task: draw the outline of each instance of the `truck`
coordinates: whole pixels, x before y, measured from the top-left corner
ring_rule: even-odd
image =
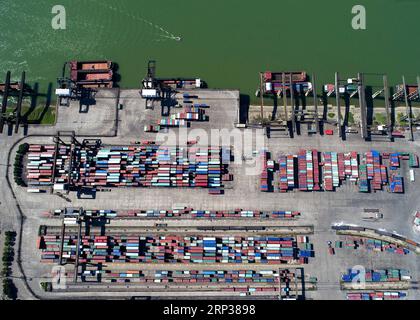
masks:
[[[362,220],[367,221],[378,221],[378,220],[383,218],[383,214],[381,213],[380,213],[379,209],[364,209],[362,213]]]
[[[413,222],[415,226],[419,231],[420,229],[420,211],[416,211],[414,218],[414,221]]]
[[[413,182],[415,181],[415,177],[414,170],[412,169],[410,169],[410,181]]]

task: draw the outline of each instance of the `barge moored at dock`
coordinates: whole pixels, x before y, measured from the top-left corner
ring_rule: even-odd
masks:
[[[103,60],[97,60],[95,61],[71,61],[68,63],[70,71],[70,79],[78,86],[82,88],[113,88],[113,69],[114,65],[111,61]]]
[[[263,87],[263,94],[273,94],[278,95],[283,94],[283,91],[288,92],[290,89],[290,82],[292,82],[296,91],[298,92],[302,91],[307,92],[312,90],[312,84],[308,81],[308,77],[306,71],[297,71],[277,72],[267,71],[262,73]]]
[[[156,77],[156,61],[152,60],[148,62],[148,68],[147,75],[142,81],[142,87],[141,94],[143,98],[148,99],[160,99],[164,97],[166,93],[171,92],[178,89],[182,89],[186,90],[195,89],[207,88],[207,83],[201,79],[192,77],[186,78],[177,77],[171,78],[160,78]]]

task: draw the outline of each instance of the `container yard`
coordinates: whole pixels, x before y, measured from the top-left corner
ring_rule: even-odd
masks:
[[[256,221],[269,221],[273,219],[288,219],[283,215],[298,216],[300,212],[286,211],[263,212],[246,210],[216,211],[179,207],[172,210],[85,210],[81,208],[65,208],[43,213],[43,217],[52,220],[60,219],[62,224],[41,226],[35,245],[37,249],[39,262],[45,265],[65,265],[70,282],[65,292],[74,293],[85,290],[99,290],[103,284],[107,284],[106,292],[140,292],[147,290],[158,293],[163,290],[169,294],[179,293],[186,289],[192,292],[214,295],[221,294],[233,297],[245,292],[249,295],[264,296],[268,298],[303,298],[305,290],[316,290],[316,279],[302,273],[301,267],[308,264],[315,258],[315,247],[310,241],[311,228],[298,226],[288,227],[253,228],[245,226],[219,228],[215,227],[178,227],[163,225],[144,227],[134,225],[144,219],[156,221],[173,218],[183,221],[187,219],[239,219],[245,222],[250,219]],[[130,219],[130,227],[118,224],[126,219]],[[107,218],[106,224],[101,224],[101,218]],[[121,284],[130,285],[129,289],[120,287]],[[267,236],[263,229],[267,229]]]
[[[36,282],[29,285],[39,296],[75,298],[85,295],[108,297],[218,297],[252,299],[347,299],[339,281],[344,271],[354,265],[365,265],[372,279],[392,275],[389,266],[398,271],[410,270],[409,276],[416,282],[419,270],[416,263],[419,239],[413,234],[413,213],[418,210],[416,191],[419,186],[415,177],[420,149],[402,141],[398,143],[368,143],[353,139],[341,143],[335,135],[281,139],[269,138],[264,130],[240,123],[242,98],[236,90],[187,89],[173,87],[172,106],[161,105],[159,101],[150,106],[139,95],[139,90],[97,89],[96,102],[86,114],[79,113],[77,104],[71,101],[69,106],[60,109],[56,126],[35,129],[46,135],[24,137],[29,147],[22,160],[22,180],[27,186],[11,186],[24,215],[22,257],[23,270],[30,270],[33,277],[51,273],[52,267],[63,266],[69,287],[45,292]],[[388,235],[342,234],[330,226],[340,224],[357,226],[364,231],[375,224],[379,230],[396,230]],[[385,291],[407,293],[404,299],[416,299],[417,294],[411,285],[407,287],[371,288],[360,292],[359,299],[366,299],[365,292],[384,296]],[[381,213],[382,219],[363,219],[361,214],[368,207]],[[223,130],[218,147],[211,145],[213,129]],[[184,130],[187,134],[182,144],[168,139]],[[242,136],[243,148],[229,130]],[[399,281],[369,281],[377,285]],[[407,239],[394,238],[401,232]],[[67,132],[73,125],[75,133]]]
[[[412,1],[361,1],[355,5],[336,1],[271,1],[258,11],[252,3],[180,1],[127,1],[98,0],[57,4],[49,0],[35,2],[2,1],[0,65],[4,78],[0,80],[0,246],[3,250],[2,300],[113,300],[104,307],[89,307],[97,319],[102,311],[127,315],[127,305],[119,308],[114,300],[128,300],[139,312],[150,311],[153,318],[263,317],[265,300],[270,300],[278,315],[285,316],[282,300],[310,300],[387,301],[420,300],[420,176],[420,75],[417,71],[419,44],[414,42],[420,6]],[[260,41],[272,31],[288,35],[289,47],[282,41]],[[410,50],[399,48],[390,38],[397,33],[399,43],[411,43]],[[308,30],[300,22],[320,17]],[[292,307],[293,317],[306,311]],[[316,53],[307,55],[311,44]],[[314,308],[306,308],[313,318]]]
[[[291,84],[306,92],[312,89],[312,84],[306,80],[308,77],[306,71],[297,71],[275,72],[267,71],[262,74],[263,84],[263,94],[272,94],[285,93],[290,91]]]
[[[375,150],[360,154],[353,151],[348,153],[326,152],[320,152],[316,150],[299,150],[297,154],[289,155],[281,155],[277,163],[270,159],[270,153],[264,150],[259,153],[262,165],[260,189],[264,192],[274,192],[273,175],[278,173],[279,178],[278,185],[278,191],[283,192],[295,189],[301,191],[334,191],[347,182],[357,185],[359,192],[365,193],[385,190],[392,193],[404,193],[404,179],[400,172],[400,161],[407,161],[410,168],[418,168],[418,155],[411,153],[381,153]]]
[[[113,88],[113,63],[110,61],[71,61],[67,63],[69,68],[70,78],[76,85],[82,88]]]
[[[135,146],[122,146],[102,147],[95,149],[76,146],[69,147],[58,145],[54,146],[30,145],[26,168],[26,178],[29,186],[53,186],[54,190],[74,189],[81,186],[134,187],[194,187],[213,188],[220,192],[222,187],[222,175],[228,173],[227,168],[221,161],[221,149],[211,147],[207,148],[191,147],[184,148],[159,146],[154,144],[146,144]]]
[[[336,276],[334,289],[324,283],[335,270],[341,272],[360,259],[362,265],[366,256],[373,255],[385,263],[369,266],[372,270],[383,270],[384,266],[394,265],[397,270],[413,270],[413,280],[417,273],[410,261],[416,257],[415,249],[388,241],[353,235],[341,236],[331,244],[336,254],[323,257],[328,248],[318,237],[325,231],[305,230],[303,226],[322,223],[325,227],[336,221],[351,221],[361,223],[360,208],[356,214],[348,208],[326,208],[323,198],[333,202],[344,194],[347,199],[356,199],[360,204],[350,202],[354,208],[379,207],[385,222],[394,220],[398,209],[418,183],[409,179],[409,170],[417,170],[417,152],[398,147],[381,149],[357,145],[335,152],[329,141],[319,143],[316,148],[268,145],[262,152],[253,152],[255,159],[262,164],[263,175],[248,175],[232,159],[238,157],[232,147],[201,147],[197,138],[188,138],[186,147],[159,146],[149,135],[158,133],[146,132],[140,127],[143,136],[122,139],[104,138],[101,144],[84,143],[83,139],[55,144],[45,139],[33,139],[25,158],[23,174],[28,186],[18,198],[33,202],[39,210],[28,220],[35,225],[47,225],[45,234],[25,239],[27,248],[38,248],[28,254],[32,260],[23,262],[44,272],[63,263],[70,283],[67,290],[57,290],[52,292],[76,297],[84,292],[131,296],[137,294],[143,296],[188,295],[180,286],[188,285],[189,292],[205,297],[261,297],[278,299],[279,294],[287,298],[286,286],[280,292],[276,277],[262,277],[259,272],[301,268],[312,277],[322,278],[315,284],[307,279],[306,296],[316,299],[325,297],[326,293],[341,289]],[[96,199],[78,199],[75,192],[65,192],[88,187],[96,189]],[[408,299],[415,297],[411,289],[399,288],[379,289],[375,287],[370,292],[408,292]],[[403,178],[404,193],[391,192],[391,183],[399,177]],[[209,122],[191,121],[192,128]],[[208,192],[223,190],[223,194],[215,197]],[[207,102],[206,113],[213,109],[213,103]],[[383,205],[371,205],[377,199],[383,200]],[[90,223],[89,234],[84,233],[86,222]],[[394,193],[397,198],[387,202],[387,197]],[[82,232],[78,238],[79,222],[82,221]],[[319,272],[320,267],[328,271],[324,274]],[[403,258],[398,265],[393,260]],[[363,183],[367,191],[361,192]],[[77,251],[79,238],[81,249]]]

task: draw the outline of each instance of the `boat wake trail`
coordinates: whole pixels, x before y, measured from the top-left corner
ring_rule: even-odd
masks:
[[[117,7],[110,5],[105,4],[97,0],[90,0],[93,2],[105,8],[126,16],[134,20],[136,20],[148,25],[161,33],[158,36],[162,39],[158,39],[157,41],[161,41],[169,39],[169,40],[173,40],[178,42],[182,40],[181,36],[177,36],[167,30],[161,26],[152,22],[152,21],[146,19],[137,15],[135,15],[124,10],[119,7]]]

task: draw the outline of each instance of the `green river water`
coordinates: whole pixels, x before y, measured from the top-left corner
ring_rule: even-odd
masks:
[[[419,14],[420,0],[266,0],[262,1],[240,0],[214,0],[210,1],[184,0],[122,0],[118,1],[102,0],[0,0],[0,76],[10,69],[18,79],[20,71],[26,70],[28,81],[39,84],[41,92],[51,82],[55,85],[56,77],[60,74],[63,62],[72,59],[109,59],[119,64],[120,86],[124,88],[138,87],[146,72],[147,60],[157,59],[157,76],[197,76],[207,81],[211,88],[237,88],[253,97],[258,84],[258,72],[266,70],[305,70],[309,73],[316,73],[319,84],[332,82],[335,70],[347,75],[353,75],[357,72],[387,72],[392,85],[400,82],[403,74],[413,83],[420,68]],[[365,5],[367,12],[367,30],[357,31],[351,28],[352,7],[357,4]],[[67,30],[54,30],[51,26],[51,9],[56,3],[66,7]],[[175,37],[181,37],[183,41],[176,41]]]

